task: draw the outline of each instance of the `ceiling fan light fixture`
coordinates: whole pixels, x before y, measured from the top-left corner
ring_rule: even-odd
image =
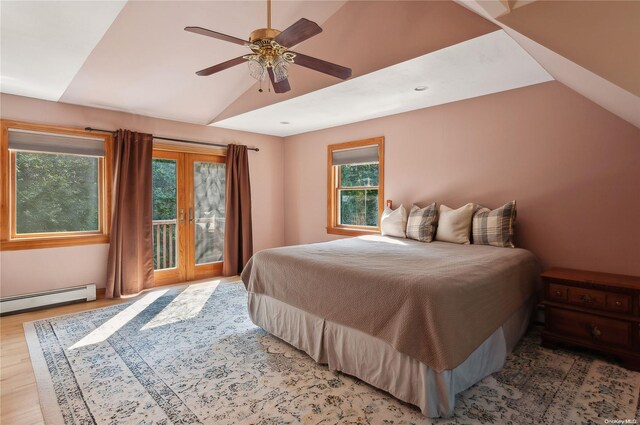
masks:
[[[273,65],[274,81],[277,83],[286,80],[288,77],[289,67],[289,63],[286,59],[279,55],[274,61]]]
[[[252,50],[251,54],[241,56],[209,67],[195,72],[200,76],[208,76],[238,65],[244,61],[247,61],[251,77],[262,82],[268,76],[275,93],[284,93],[291,90],[288,78],[289,65],[294,64],[345,80],[351,77],[353,71],[349,68],[289,50],[288,49],[322,32],[322,30],[316,23],[304,18],[298,20],[283,31],[271,27],[271,0],[266,0],[267,6],[267,27],[252,31],[248,40],[228,35],[197,26],[184,27],[186,31],[247,47]],[[259,92],[264,91],[260,88]]]
[[[247,60],[250,76],[259,81],[265,80],[267,74],[266,69],[266,65],[263,60],[259,56],[255,55],[248,55],[251,57],[246,58]]]

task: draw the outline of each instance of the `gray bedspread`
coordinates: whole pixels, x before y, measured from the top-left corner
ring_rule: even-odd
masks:
[[[397,350],[414,358],[438,371],[452,369],[460,364],[534,293],[538,279],[539,267],[535,257],[527,250],[475,245],[461,245],[443,242],[424,243],[406,239],[377,236],[364,236],[329,242],[270,249],[259,252],[253,256],[243,271],[242,279],[248,291],[269,296],[330,321],[360,330],[385,341]]]

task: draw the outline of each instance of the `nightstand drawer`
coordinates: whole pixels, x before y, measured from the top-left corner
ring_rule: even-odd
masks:
[[[567,302],[568,287],[564,285],[550,283],[548,289],[548,299],[552,301],[563,302]]]
[[[624,313],[632,313],[632,297],[628,295],[622,294],[617,294],[607,293],[607,309],[612,311]]]
[[[561,302],[593,309],[606,310],[619,313],[631,313],[633,304],[631,295],[618,293],[565,285],[554,283],[549,283],[547,298],[550,301]]]
[[[606,292],[578,287],[568,287],[568,302],[571,304],[583,306],[589,308],[606,309]]]
[[[577,312],[554,308],[551,308],[546,311],[549,315],[548,326],[548,330],[555,333],[573,337],[599,344],[610,345],[614,345],[627,348],[631,348],[632,344],[632,329],[633,323],[616,320]]]

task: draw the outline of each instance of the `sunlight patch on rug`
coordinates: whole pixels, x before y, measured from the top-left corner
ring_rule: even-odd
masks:
[[[142,331],[190,319],[200,314],[205,304],[211,295],[215,292],[216,288],[220,282],[219,280],[205,282],[200,284],[193,284],[188,287],[172,300],[170,304],[165,308],[141,329]],[[202,291],[198,296],[193,296],[194,291]]]
[[[130,305],[124,310],[120,312],[77,342],[68,348],[71,350],[105,341],[108,338],[128,323],[132,319],[146,309],[150,305],[167,292],[167,290],[160,290],[147,293],[141,298]]]

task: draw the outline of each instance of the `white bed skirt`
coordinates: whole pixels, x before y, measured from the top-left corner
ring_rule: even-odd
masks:
[[[263,329],[306,353],[319,363],[327,364],[330,369],[346,373],[388,392],[399,399],[419,407],[426,417],[451,416],[455,406],[455,395],[463,391],[503,367],[507,355],[525,333],[529,324],[532,302],[526,303],[486,340],[461,364],[454,369],[437,372],[424,364],[396,350],[384,341],[355,329],[331,322],[265,295],[248,293],[248,309],[251,320]]]

